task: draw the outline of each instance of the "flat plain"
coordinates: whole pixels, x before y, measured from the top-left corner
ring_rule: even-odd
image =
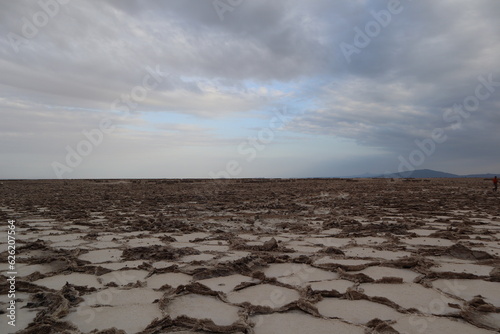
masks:
[[[7,180],[0,183],[0,220],[4,226],[0,252],[2,281],[0,285],[0,333],[98,333],[102,334],[205,333],[491,333],[500,332],[500,195],[492,191],[491,181],[479,179],[255,179],[210,180],[178,180]],[[8,304],[7,221],[16,219],[16,327],[8,326],[7,309]]]

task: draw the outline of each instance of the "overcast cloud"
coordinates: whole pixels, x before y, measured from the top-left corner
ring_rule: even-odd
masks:
[[[416,169],[429,168],[455,173],[500,172],[500,43],[500,2],[496,0],[382,1],[216,0],[118,1],[42,0],[38,1],[0,1],[0,178],[201,177],[227,174],[238,177],[294,177],[335,176],[399,171],[403,159]]]

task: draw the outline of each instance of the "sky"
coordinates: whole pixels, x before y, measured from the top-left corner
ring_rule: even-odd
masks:
[[[108,0],[104,1],[56,0],[24,1],[0,1],[0,179],[295,177],[324,177],[408,171],[427,168],[459,174],[500,173],[500,1],[496,0],[343,0],[180,0],[152,1]]]

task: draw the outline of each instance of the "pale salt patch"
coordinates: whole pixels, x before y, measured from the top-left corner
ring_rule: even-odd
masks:
[[[78,239],[76,240],[64,241],[52,243],[51,247],[55,248],[64,249],[73,249],[77,247],[81,249],[88,249],[90,248],[89,243],[90,242],[82,239]]]
[[[451,294],[468,301],[471,300],[478,295],[482,296],[485,301],[492,304],[497,307],[500,307],[500,282],[492,282],[476,279],[453,279],[451,280],[439,279],[432,282],[432,286],[444,292]]]
[[[56,271],[64,267],[65,263],[61,261],[55,261],[48,264],[44,264],[26,265],[21,264],[17,265],[17,271],[19,276],[22,277],[30,275],[35,272],[40,272],[41,274],[45,274]]]
[[[413,230],[408,230],[409,233],[414,233],[420,236],[428,236],[436,232],[436,230],[422,229],[411,229]]]
[[[146,276],[148,275],[148,272],[144,270],[135,270],[123,270],[111,272],[103,275],[99,276],[105,286],[106,285],[112,282],[118,285],[126,285],[130,283],[135,283],[138,281],[144,281]]]
[[[160,239],[156,238],[136,238],[138,239],[133,238],[135,239],[130,239],[126,241],[126,246],[131,248],[140,247],[147,247],[155,245],[162,245],[164,244]]]
[[[434,266],[429,269],[436,272],[446,272],[463,273],[467,273],[476,275],[481,276],[489,276],[489,274],[494,267],[484,265],[468,264],[454,263],[450,263],[442,262],[438,266]]]
[[[78,239],[87,234],[83,233],[72,233],[70,234],[65,234],[51,235],[45,236],[43,237],[45,241],[58,242],[69,241]]]
[[[238,274],[227,276],[222,277],[218,277],[197,281],[214,291],[218,291],[226,293],[233,291],[235,287],[244,282],[258,282],[258,280],[253,279],[250,277]]]
[[[143,264],[145,262],[141,260],[136,260],[134,261],[127,261],[121,262],[105,263],[99,264],[99,266],[112,270],[117,270],[125,268],[135,268]]]
[[[405,308],[415,308],[424,313],[440,315],[449,314],[456,314],[460,312],[460,309],[456,309],[447,305],[450,304],[457,304],[461,305],[464,304],[460,301],[446,296],[433,289],[423,287],[422,285],[412,283],[394,284],[378,284],[369,283],[365,284],[361,284],[359,288],[363,289],[365,294],[371,297],[385,297],[399,305]]]
[[[326,256],[315,261],[314,264],[318,265],[325,264],[336,264],[350,266],[364,265],[367,264],[372,263],[373,261],[357,259],[336,259]]]
[[[117,262],[116,261],[120,259],[122,254],[122,250],[116,249],[101,249],[103,250],[99,250],[91,251],[87,253],[80,255],[78,258],[82,260],[89,261],[92,263]]]
[[[278,308],[294,301],[298,300],[300,296],[298,292],[294,290],[268,284],[261,284],[259,285],[253,286],[237,291],[232,292],[227,295],[228,301],[232,303],[239,303],[248,302],[256,306],[267,306],[273,308]]]
[[[301,334],[305,333],[324,334],[338,333],[361,334],[365,333],[364,328],[353,325],[344,323],[338,320],[324,319],[317,318],[299,311],[291,311],[293,312],[279,313],[275,313],[267,315],[259,315],[250,317],[250,320],[255,324],[254,331],[255,334],[280,334],[284,333],[291,334]]]
[[[316,253],[322,249],[321,247],[306,246],[296,245],[289,245],[289,244],[285,246],[288,248],[290,248],[298,252],[305,253]]]
[[[387,306],[365,300],[351,300],[332,298],[326,298],[316,304],[319,313],[324,316],[328,317],[339,318],[354,324],[365,324],[371,320],[377,318],[383,320],[393,321],[399,319],[404,315]]]
[[[181,285],[186,285],[190,283],[193,278],[189,275],[181,273],[165,273],[161,274],[154,275],[150,277],[146,280],[148,288],[158,289],[162,286],[166,284],[171,285],[174,289]]]
[[[412,254],[404,251],[397,251],[377,250],[372,248],[364,247],[354,247],[343,250],[346,256],[364,258],[379,258],[389,260],[394,260],[402,258],[406,256],[410,256]]]
[[[321,234],[332,235],[336,235],[342,232],[342,229],[336,228],[330,228],[332,229],[323,230],[321,233]]]
[[[497,329],[495,330],[499,330],[500,328],[500,313],[489,313],[485,314],[482,314],[479,319],[481,323],[488,326]]]
[[[84,225],[77,225],[73,224],[71,225],[67,225],[62,227],[63,230],[77,229],[80,230],[87,230],[91,227]]]
[[[155,300],[159,299],[163,296],[163,292],[145,288],[137,288],[124,290],[113,288],[106,289],[83,296],[84,301],[80,304],[90,306],[94,305],[109,306],[120,306],[148,304],[152,304]]]
[[[154,268],[161,269],[170,267],[177,264],[178,263],[166,261],[156,261],[158,262],[153,262],[152,265]]]
[[[170,242],[169,245],[170,246],[174,248],[184,248],[189,247],[194,248],[192,247],[198,246],[198,244],[189,242]]]
[[[315,270],[316,268],[310,266],[305,264],[289,263],[276,263],[268,265],[270,266],[264,270],[264,274],[268,277],[275,277],[273,278],[289,276],[296,273],[311,271]]]
[[[219,326],[229,326],[238,321],[239,317],[238,312],[239,308],[220,301],[212,297],[192,294],[177,297],[167,305],[167,313],[172,319],[182,316],[186,316],[197,319],[209,319]]]
[[[15,304],[17,312],[15,322],[15,327],[8,324],[11,318],[7,318],[8,311],[7,309],[10,299],[7,294],[3,295],[0,295],[0,303],[2,310],[6,311],[7,313],[2,315],[0,322],[0,333],[11,333],[14,327],[16,332],[27,328],[30,323],[34,320],[37,314],[42,308],[31,308],[33,309],[24,308],[28,303],[30,299],[30,295],[26,293],[16,292]],[[5,303],[5,305],[1,305],[1,303]]]
[[[395,330],[401,333],[410,334],[432,333],[447,334],[467,333],[468,334],[491,334],[491,331],[479,328],[469,324],[464,321],[456,320],[440,317],[427,316],[411,315],[407,315],[398,320],[395,324],[391,325]]]
[[[124,238],[123,234],[104,234],[106,235],[101,235],[97,237],[97,240],[102,241],[113,241],[113,239],[115,239],[119,240]]]
[[[421,275],[410,270],[404,269],[393,268],[377,266],[372,266],[362,270],[358,272],[352,272],[352,274],[361,273],[365,274],[375,280],[383,279],[381,278],[386,277],[398,277],[403,279],[403,282],[412,282],[417,277]]]
[[[227,245],[230,243],[226,240],[206,240],[208,241],[204,241],[200,244],[213,245]]]
[[[113,241],[94,241],[88,244],[92,248],[97,249],[116,248],[121,246],[121,244]]]
[[[219,252],[226,252],[229,250],[229,246],[221,245],[207,245],[201,244],[203,245],[197,245],[192,247],[202,252],[210,251]]]
[[[191,255],[185,256],[180,259],[180,262],[191,263],[189,262],[197,261],[201,261],[203,262],[213,260],[211,259],[215,258],[215,255],[204,253],[197,255]]]
[[[246,257],[250,255],[251,254],[250,252],[240,251],[232,251],[234,252],[230,252],[226,253],[226,255],[216,260],[220,263],[225,262],[232,262]]]
[[[255,240],[259,239],[259,236],[254,234],[239,234],[238,236],[243,239],[248,240]]]
[[[289,237],[277,236],[265,236],[267,237],[262,237],[261,236],[260,241],[265,242],[270,240],[274,238],[277,241],[287,242],[291,240],[290,239]]]
[[[349,288],[353,287],[354,283],[350,281],[339,279],[341,280],[332,280],[328,281],[314,282],[310,283],[311,289],[315,291],[330,291],[334,290],[340,293],[346,293]]]
[[[210,236],[211,235],[203,232],[195,232],[197,233],[193,233],[181,235],[172,235],[177,241],[178,242],[190,242],[196,239],[201,239],[206,238]]]
[[[312,245],[321,245],[324,247],[337,247],[339,248],[345,246],[351,242],[352,242],[352,240],[347,238],[339,238],[327,237],[324,237],[320,238],[305,238],[304,240],[306,241]]]
[[[34,284],[57,290],[61,289],[67,282],[73,285],[93,287],[94,288],[98,288],[102,287],[102,286],[94,275],[77,273],[72,273],[68,275],[58,275],[41,279],[33,282]]]
[[[354,241],[359,245],[371,245],[380,244],[388,241],[387,240],[386,238],[378,237],[360,237],[358,238],[353,238]]]
[[[264,274],[269,277],[278,277],[278,281],[285,284],[300,286],[305,286],[308,282],[328,280],[338,279],[338,274],[336,273],[316,268],[303,264],[292,264],[284,263],[282,264],[273,264],[264,270]]]
[[[96,329],[103,330],[115,327],[124,331],[130,334],[139,332],[143,330],[156,318],[162,319],[162,314],[157,304],[143,304],[139,307],[136,305],[128,305],[109,307],[100,307],[81,309],[70,313],[61,320],[72,322],[82,332],[86,333]]]
[[[448,247],[453,245],[456,243],[452,241],[451,240],[439,238],[435,238],[417,237],[418,238],[403,239],[399,240],[403,243],[414,245],[438,246]]]

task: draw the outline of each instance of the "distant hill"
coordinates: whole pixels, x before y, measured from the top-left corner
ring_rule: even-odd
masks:
[[[382,175],[382,177],[397,178],[402,178],[400,177],[407,178],[459,178],[464,176],[462,176],[450,173],[438,171],[427,169],[422,169],[420,170],[414,170],[413,172],[409,172],[395,173]]]
[[[444,172],[427,169],[422,169],[418,170],[411,172],[394,173],[380,174],[376,175],[367,173],[360,175],[350,176],[345,177],[347,178],[492,178],[496,175],[500,177],[500,173],[498,174],[480,174],[460,175]]]

